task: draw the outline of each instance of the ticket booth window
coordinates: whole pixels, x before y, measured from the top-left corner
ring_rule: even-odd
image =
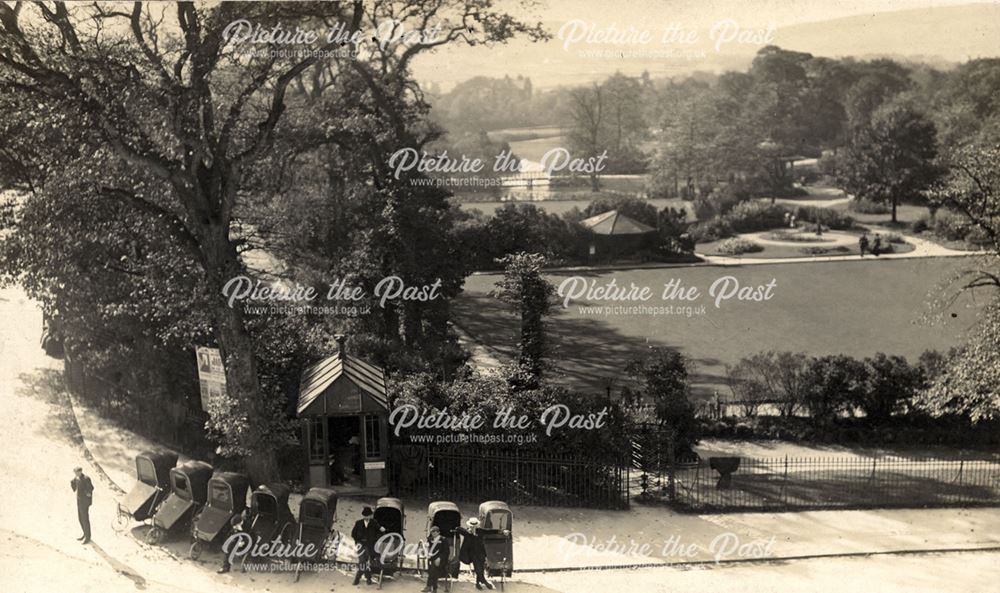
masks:
[[[383,455],[381,433],[381,425],[379,416],[375,415],[365,415],[365,453],[367,458],[380,457]]]

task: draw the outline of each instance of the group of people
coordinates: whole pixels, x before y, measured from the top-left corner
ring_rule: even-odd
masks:
[[[859,242],[860,255],[864,258],[866,251],[877,257],[882,252],[882,238],[876,233],[873,240],[869,241],[868,235],[864,234],[860,237]]]
[[[449,570],[450,544],[447,537],[457,533],[463,537],[459,553],[460,562],[472,565],[476,576],[476,589],[494,589],[485,576],[486,548],[479,532],[479,521],[475,518],[469,518],[466,527],[457,527],[453,533],[443,534],[438,526],[432,526],[427,539],[428,559],[428,577],[422,593],[437,593],[438,581],[446,576]],[[372,508],[366,506],[362,511],[362,518],[355,522],[351,534],[358,550],[358,565],[353,584],[358,585],[363,575],[368,584],[372,584],[372,558],[376,555],[375,544],[386,531],[374,518]],[[85,544],[90,543],[91,535],[89,511],[93,498],[94,487],[90,478],[85,475],[81,467],[75,467],[71,487],[76,495],[79,522],[83,533],[78,540]],[[238,514],[232,517],[230,526],[233,533],[243,531],[244,514]],[[223,563],[218,572],[225,573],[231,570],[229,555],[223,554]]]
[[[459,561],[466,564],[472,564],[476,577],[476,586],[478,590],[495,588],[485,575],[486,559],[486,548],[479,531],[479,520],[471,517],[464,528],[460,526],[455,529],[454,533],[443,534],[437,525],[431,527],[427,539],[428,556],[427,561],[428,574],[426,584],[420,593],[436,593],[438,589],[438,581],[448,575],[451,545],[447,536],[458,534],[463,537],[459,553]],[[351,534],[356,544],[358,555],[358,566],[353,583],[357,587],[363,575],[368,584],[372,584],[372,559],[376,555],[375,545],[386,529],[378,524],[370,507],[363,507],[362,518],[356,521]]]

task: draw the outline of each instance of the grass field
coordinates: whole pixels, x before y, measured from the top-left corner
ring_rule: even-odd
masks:
[[[890,213],[878,214],[868,214],[855,211],[850,209],[848,204],[837,204],[830,207],[833,209],[844,212],[854,218],[857,222],[867,225],[875,225],[892,226]],[[900,204],[897,209],[897,220],[899,225],[910,225],[928,214],[928,207],[909,204]]]
[[[705,266],[575,273],[603,284],[614,279],[618,286],[649,286],[655,296],[644,304],[601,300],[574,300],[569,308],[555,307],[548,323],[552,363],[561,381],[581,391],[603,393],[609,385],[616,391],[623,385],[622,367],[647,346],[669,346],[677,349],[692,361],[694,394],[707,397],[717,390],[725,395],[725,366],[757,351],[775,349],[818,355],[841,353],[863,357],[879,352],[904,355],[913,361],[925,349],[946,349],[961,342],[967,330],[973,326],[987,295],[965,295],[943,310],[929,306],[954,274],[969,263],[963,258],[923,259],[801,263],[728,267]],[[466,280],[465,291],[456,302],[456,323],[503,359],[515,353],[518,322],[512,312],[489,294],[498,278],[494,275],[475,275]],[[676,278],[685,286],[698,287],[703,296],[691,304],[691,315],[683,308],[680,313],[636,314],[582,310],[580,306],[644,305],[677,307],[677,303],[659,300],[663,283]],[[718,309],[708,294],[709,286],[721,276],[734,276],[741,285],[761,286],[774,279],[773,299],[763,302],[723,301]],[[553,273],[549,279],[557,286],[573,273]],[[933,324],[922,319],[930,313],[941,311],[943,319]],[[696,314],[701,305],[707,306],[704,314]]]

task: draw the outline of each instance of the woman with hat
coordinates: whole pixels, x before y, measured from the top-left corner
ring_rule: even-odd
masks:
[[[494,589],[493,585],[487,580],[484,572],[487,554],[485,545],[479,532],[479,520],[474,517],[468,519],[466,528],[458,527],[456,531],[463,536],[459,554],[460,561],[467,564],[472,564],[476,575],[476,588],[482,590],[483,586],[489,589]]]

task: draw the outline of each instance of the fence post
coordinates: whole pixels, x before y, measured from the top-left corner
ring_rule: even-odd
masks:
[[[959,470],[957,478],[957,488],[959,503],[964,502],[965,497],[963,492],[961,488],[963,476],[964,466],[964,456],[960,461]]]
[[[625,499],[625,504],[626,508],[630,508],[630,495],[631,483],[630,479],[631,467],[630,458],[625,459],[625,477],[624,481]]]
[[[676,475],[677,467],[673,439],[671,438],[668,444],[669,467],[668,486],[668,497],[671,502],[676,502]]]
[[[787,453],[784,457],[784,468],[783,472],[782,493],[782,502],[783,506],[787,506],[788,492],[787,494],[788,476],[788,457]]]

